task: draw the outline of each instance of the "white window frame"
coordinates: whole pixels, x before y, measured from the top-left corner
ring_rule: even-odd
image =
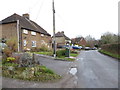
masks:
[[[36,47],[36,41],[32,41],[32,47]]]
[[[27,41],[25,40],[23,40],[23,45],[24,47],[27,46]]]
[[[28,34],[28,30],[24,29],[23,28],[23,33],[26,34]]]
[[[44,34],[41,34],[42,37],[44,37]]]
[[[36,35],[36,32],[32,31],[31,30],[31,35]]]

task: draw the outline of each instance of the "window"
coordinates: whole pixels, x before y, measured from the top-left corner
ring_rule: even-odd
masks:
[[[41,34],[42,38],[44,35],[45,34]]]
[[[23,46],[26,46],[27,45],[27,41],[25,40],[23,40]]]
[[[32,41],[32,47],[36,47],[36,41]]]
[[[23,33],[26,34],[28,34],[28,30],[23,29]]]
[[[36,32],[31,31],[31,35],[36,35]]]

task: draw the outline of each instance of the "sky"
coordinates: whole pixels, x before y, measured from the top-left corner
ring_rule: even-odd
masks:
[[[56,32],[60,31],[64,31],[66,36],[67,36],[70,38],[74,38],[78,36],[82,36],[85,37],[89,35],[90,35],[96,39],[100,39],[101,35],[102,35],[106,32],[110,32],[116,34],[118,33],[118,3],[120,0],[54,0],[55,4],[55,12],[56,10],[55,17],[56,23],[55,28],[56,26]],[[53,35],[53,19],[52,4],[52,0],[0,0],[0,12],[1,10],[0,17],[0,21],[9,16],[15,13],[16,13],[22,16],[22,14],[29,13],[30,15],[30,19],[36,22],[37,23],[49,33],[52,35]]]

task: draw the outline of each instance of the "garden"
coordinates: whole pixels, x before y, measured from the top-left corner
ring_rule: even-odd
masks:
[[[16,49],[17,44],[16,43],[14,39],[11,40],[6,42],[7,46],[7,48],[6,46],[2,52],[2,75],[3,77],[7,77],[11,78],[24,80],[35,81],[39,81],[43,82],[50,81],[55,81],[61,78],[61,76],[56,74],[56,73],[45,66],[44,66],[40,64],[37,56],[33,53],[29,52],[19,53],[14,53],[17,52]]]

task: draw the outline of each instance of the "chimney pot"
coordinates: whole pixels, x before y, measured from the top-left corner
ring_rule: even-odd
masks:
[[[22,15],[24,16],[22,17],[26,17],[25,18],[29,19],[29,14],[27,13]]]

